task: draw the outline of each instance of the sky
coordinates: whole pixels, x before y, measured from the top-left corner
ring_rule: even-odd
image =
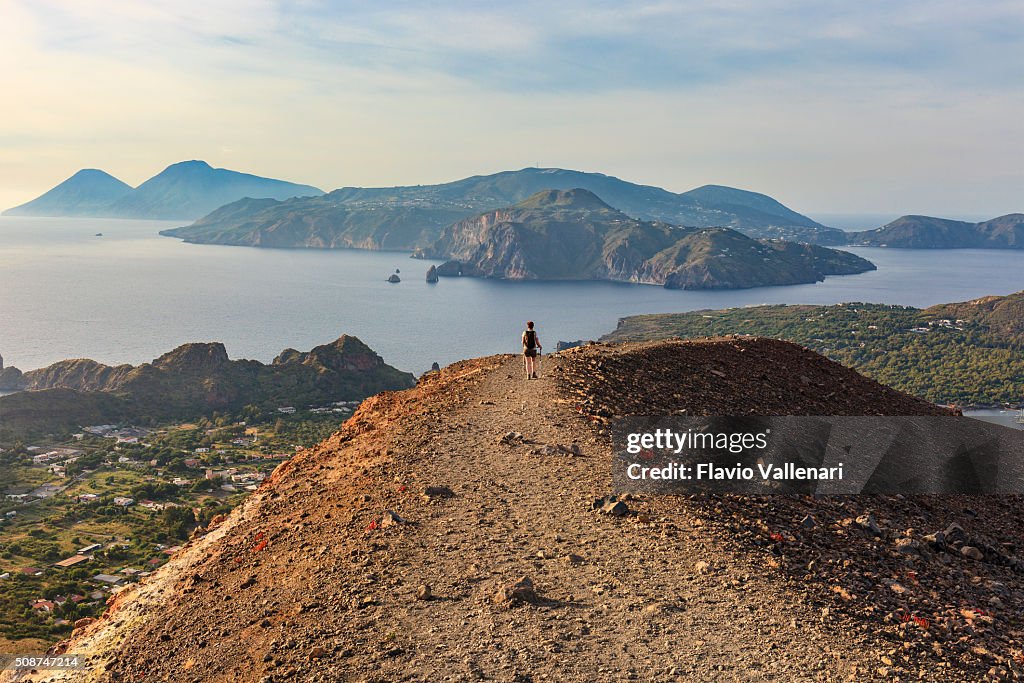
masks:
[[[681,192],[710,182],[763,192],[804,213],[873,213],[992,216],[1024,208],[1024,0],[923,1],[722,0],[607,2],[348,2],[217,0],[0,0],[0,208],[34,198],[83,167],[101,168],[135,186],[171,163],[186,159],[322,187],[432,183],[533,165],[596,171]]]

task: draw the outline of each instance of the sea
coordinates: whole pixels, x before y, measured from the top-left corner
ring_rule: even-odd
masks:
[[[412,260],[407,253],[346,250],[272,249],[187,244],[157,233],[182,222],[95,219],[0,217],[0,351],[5,363],[28,371],[66,358],[90,358],[109,364],[147,362],[185,342],[222,341],[231,357],[270,361],[284,348],[307,350],[348,333],[361,339],[392,365],[419,375],[436,362],[442,365],[464,358],[519,350],[519,338],[527,320],[535,321],[545,351],[553,351],[558,340],[594,339],[612,330],[623,316],[785,303],[829,304],[858,301],[923,306],[1024,290],[1024,251],[849,248],[877,264],[878,271],[830,278],[816,284],[723,291],[677,291],[654,286],[595,282],[510,282],[465,278],[443,278],[435,285],[424,281],[430,261]],[[401,283],[386,282],[397,271]]]
[[[965,410],[963,415],[1006,427],[1013,428],[1019,430],[1024,430],[1024,414],[1019,410],[991,408],[985,409]]]

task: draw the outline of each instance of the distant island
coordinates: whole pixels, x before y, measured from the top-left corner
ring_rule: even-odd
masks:
[[[969,248],[992,249],[1024,249],[1024,214],[1014,213],[977,223],[915,215],[907,215],[874,230],[846,233],[846,244],[853,246],[865,246],[918,249],[950,249]]]
[[[345,335],[331,343],[318,346],[307,352],[284,349],[270,365],[251,360],[230,360],[222,343],[193,343],[184,345],[146,364],[109,366],[87,359],[65,360],[37,370],[23,372],[11,366],[0,371],[0,391],[18,391],[0,398],[0,412],[4,417],[2,428],[17,433],[33,433],[107,422],[188,419],[223,411],[238,411],[248,405],[270,408],[364,398],[382,391],[403,389],[415,385],[414,375],[394,369],[357,338]]]
[[[682,313],[631,316],[620,320],[616,330],[602,337],[602,341],[634,341],[736,334],[772,337],[797,342],[885,384],[937,403],[984,406],[1023,405],[1024,397],[1024,291],[1006,296],[990,296],[966,302],[936,305],[925,309],[880,304],[850,303],[830,306],[778,305]]]
[[[825,244],[841,244],[845,239],[843,231],[826,227],[762,194],[712,184],[680,194],[660,188],[628,182],[608,175],[555,168],[525,168],[435,185],[374,188],[342,188],[321,196],[282,200],[244,199],[222,207],[190,225],[160,233],[195,243],[262,247],[387,249],[411,251],[431,245],[448,225],[487,211],[516,204],[542,190],[586,189],[627,215],[643,220],[699,227],[730,227],[759,238],[776,238]]]
[[[659,222],[637,220],[611,207],[592,192],[580,188],[568,190],[544,190],[511,207],[489,211],[446,227],[434,244],[415,252],[418,257],[450,261],[435,272],[442,276],[450,274],[512,280],[603,280],[660,285],[673,289],[729,289],[816,282],[828,275],[861,273],[875,268],[869,261],[849,253],[823,247],[776,240],[755,240],[733,229],[681,227]]]
[[[1014,213],[977,223],[910,214],[872,230],[847,232],[822,225],[764,194],[718,185],[706,185],[680,194],[603,174],[556,168],[529,168],[467,178],[443,184],[369,188],[345,187],[326,193],[318,188],[214,167],[197,159],[173,164],[135,188],[99,169],[83,169],[42,195],[2,213],[7,216],[90,217],[193,220],[192,224],[160,232],[192,243],[284,248],[395,250],[411,251],[432,248],[446,227],[488,211],[514,205],[543,190],[585,189],[625,214],[640,220],[701,228],[730,228],[757,239],[775,239],[827,246],[865,246],[922,249],[1024,249],[1024,214]]]
[[[625,214],[639,220],[699,228],[730,228],[756,239],[773,239],[825,246],[864,246],[921,249],[1024,249],[1024,214],[1015,213],[976,223],[919,215],[905,215],[877,229],[847,232],[821,224],[766,195],[719,185],[707,185],[681,193],[626,181],[605,174],[556,168],[529,168],[471,177],[443,184],[369,188],[345,187],[326,193],[318,188],[209,166],[205,161],[193,160],[173,164],[135,188],[99,169],[83,169],[37,198],[2,212],[4,216],[85,217],[193,220],[190,225],[164,230],[160,234],[193,243],[282,248],[354,249],[410,251],[432,249],[445,228],[485,212],[513,206],[544,190],[587,190]]]
[[[135,188],[99,169],[83,169],[36,199],[2,212],[8,216],[95,217],[146,219],[194,219],[205,215],[221,206],[248,197],[281,200],[293,197],[322,195],[323,191],[317,188],[213,167],[203,161],[194,160],[173,164]]]

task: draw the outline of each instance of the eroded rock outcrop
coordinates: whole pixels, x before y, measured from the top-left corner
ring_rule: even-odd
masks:
[[[236,410],[248,405],[271,407],[282,405],[302,405],[363,398],[381,391],[403,389],[415,384],[414,375],[393,368],[357,338],[345,334],[330,344],[320,345],[307,352],[284,349],[270,365],[251,360],[230,360],[223,343],[187,343],[146,364],[109,366],[89,359],[68,360],[22,374],[10,367],[3,376],[13,389],[29,391],[0,398],[0,407],[9,415],[18,408],[18,429],[67,425],[53,421],[63,414],[70,423],[103,414],[101,408],[112,411],[112,419],[166,418],[181,419],[203,415],[215,410]],[[54,411],[47,408],[48,400],[54,403]]]

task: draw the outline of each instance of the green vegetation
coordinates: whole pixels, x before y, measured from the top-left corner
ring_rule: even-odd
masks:
[[[56,388],[39,391],[24,391],[0,397],[0,413],[3,417],[0,427],[0,442],[13,440],[16,436],[26,438],[52,432],[68,434],[76,430],[79,425],[121,421],[127,418],[131,410],[129,403],[123,398],[110,394],[95,392],[80,392],[69,389]]]
[[[917,215],[905,216],[875,230],[847,233],[847,244],[903,248],[925,248],[940,249],[971,248],[1024,249],[1024,214],[1010,214],[982,222],[974,223]]]
[[[782,305],[673,314],[636,316],[623,319],[614,332],[602,338],[603,342],[741,334],[779,338],[802,344],[885,384],[937,403],[967,405],[1020,404],[1024,399],[1024,336],[1021,332],[1020,308],[1024,303],[1024,292],[1006,297],[991,297],[974,302],[938,306],[926,309],[874,304],[850,303],[831,306]]]
[[[298,451],[328,437],[353,410],[353,405],[286,414],[249,405],[238,415],[217,414],[186,424],[166,425],[152,430],[132,427],[96,429],[102,434],[81,433],[66,440],[37,443],[0,439],[0,577],[0,617],[0,641],[34,643],[24,647],[36,651],[38,642],[52,642],[68,634],[76,619],[102,614],[108,598],[121,586],[137,580],[168,560],[172,552],[216,516],[230,512],[282,462]],[[54,565],[97,543],[86,561],[65,569]],[[94,578],[99,575],[116,576],[117,586]]]
[[[602,174],[550,168],[525,168],[434,185],[381,188],[342,188],[322,196],[297,198],[284,201],[244,199],[222,207],[190,225],[161,232],[190,242],[268,247],[345,248],[411,250],[434,243],[446,226],[483,212],[518,203],[543,190],[583,188],[629,216],[679,225],[703,227],[727,226],[756,237],[792,239],[823,244],[842,244],[844,232],[825,227],[762,194],[720,186],[706,186],[678,194],[656,187],[635,184]]]
[[[9,367],[0,378],[0,386],[21,391],[0,399],[0,642],[35,649],[70,632],[76,619],[101,614],[111,594],[162,565],[177,548],[214,519],[235,507],[283,461],[332,434],[363,397],[382,391],[413,386],[415,378],[388,365],[355,337],[344,336],[307,352],[285,349],[272,364],[229,359],[222,344],[187,344],[145,365],[108,366],[89,360],[70,360],[25,373]]]

